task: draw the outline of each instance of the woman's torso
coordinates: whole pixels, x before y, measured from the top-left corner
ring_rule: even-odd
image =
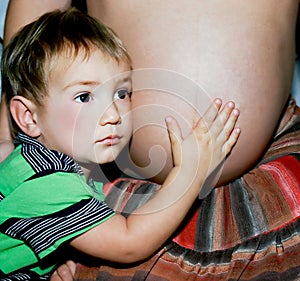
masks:
[[[140,169],[146,176],[161,181],[172,165],[169,141],[164,122],[164,115],[173,114],[178,118],[182,126],[184,135],[188,132],[196,109],[202,114],[213,98],[220,97],[225,101],[234,100],[241,111],[239,122],[242,132],[238,143],[227,160],[220,180],[220,184],[238,177],[252,166],[262,154],[271,138],[289,93],[293,70],[295,22],[297,15],[298,2],[290,0],[279,1],[275,0],[263,1],[259,0],[249,1],[231,0],[227,1],[191,0],[186,2],[170,0],[159,1],[131,0],[104,0],[100,1],[90,0],[88,4],[89,13],[99,18],[114,29],[125,43],[132,57],[136,71],[136,92],[133,99],[136,127],[132,143],[131,156],[138,166],[147,166],[147,169]],[[156,90],[145,90],[145,88],[156,88]],[[161,167],[165,160],[166,165]]]

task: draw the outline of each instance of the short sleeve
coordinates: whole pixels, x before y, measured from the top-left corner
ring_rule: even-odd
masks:
[[[58,172],[53,174],[27,181],[22,184],[1,203],[1,232],[27,245],[40,259],[55,251],[62,243],[87,231],[93,227],[100,224],[110,218],[115,212],[103,202],[104,195],[100,192],[86,184],[82,176],[74,173],[68,173]]]

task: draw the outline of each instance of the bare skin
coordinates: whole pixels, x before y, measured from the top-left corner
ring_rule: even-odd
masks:
[[[255,164],[265,149],[276,127],[290,90],[293,71],[295,22],[297,17],[298,1],[292,0],[243,1],[235,0],[212,2],[208,0],[192,0],[182,9],[182,2],[169,0],[162,1],[126,0],[120,0],[116,6],[114,1],[104,0],[100,1],[88,0],[88,10],[90,14],[99,18],[110,26],[120,35],[132,56],[135,68],[140,69],[152,67],[174,71],[190,80],[190,85],[199,85],[204,91],[181,91],[181,97],[171,97],[160,92],[141,91],[133,100],[135,109],[144,109],[143,105],[151,106],[147,112],[136,110],[136,119],[140,121],[136,126],[143,127],[134,133],[131,155],[138,167],[146,166],[148,170],[140,169],[147,177],[151,177],[161,183],[171,168],[171,154],[167,131],[164,122],[164,117],[171,111],[177,112],[180,124],[187,129],[182,133],[187,134],[190,128],[195,111],[202,113],[213,98],[220,96],[224,101],[233,99],[243,113],[238,125],[243,129],[243,135],[226,162],[219,184],[223,184],[240,176]],[[50,9],[68,7],[71,1],[67,0],[42,1],[32,0],[30,6],[26,0],[12,0],[7,19],[5,43],[20,26]],[[160,173],[155,176],[155,166],[150,163],[154,161],[160,163],[166,159],[166,164]],[[154,149],[149,160],[149,149],[159,144],[166,155]],[[182,102],[182,96],[196,107],[194,108]],[[1,128],[2,139],[7,139],[7,131]],[[170,111],[162,110],[162,105],[166,106]],[[2,124],[6,120],[1,117]]]
[[[239,113],[232,102],[228,103],[220,111],[221,103],[217,98],[200,120],[194,119],[192,131],[187,137],[183,138],[178,124],[174,118],[167,116],[166,121],[174,161],[174,165],[160,189],[151,200],[131,214],[127,219],[121,215],[116,215],[85,233],[73,239],[70,243],[73,247],[92,256],[122,263],[130,263],[145,259],[158,250],[176,229],[184,218],[203,187],[206,177],[216,169],[230,151],[236,142],[240,132],[238,128],[234,129]]]
[[[204,185],[206,179],[213,171],[218,170],[223,161],[237,141],[241,129],[234,127],[239,116],[239,110],[235,106],[233,102],[229,102],[222,107],[221,99],[215,99],[202,118],[194,116],[192,131],[186,137],[182,136],[181,130],[176,120],[170,116],[166,117],[166,123],[171,146],[174,165],[161,187],[147,203],[132,213],[126,218],[120,214],[116,214],[104,222],[77,236],[70,241],[70,245],[82,252],[97,258],[123,263],[130,263],[146,259],[160,248],[178,227],[188,212]],[[52,83],[50,78],[49,96],[42,109],[48,108],[46,114],[30,104],[29,100],[22,99],[23,104],[27,104],[28,108],[23,108],[17,103],[22,97],[17,96],[13,97],[10,109],[18,126],[30,136],[39,134],[39,139],[44,139],[48,136],[49,127],[43,126],[42,114],[51,115],[51,104],[60,103],[60,99],[57,99],[59,91],[51,90]],[[109,108],[103,113],[100,108],[99,113],[106,122],[99,122],[100,126],[119,124],[120,117],[112,120],[111,116],[119,116],[121,105],[118,111],[117,107]],[[21,125],[25,123],[29,114],[33,119],[29,121],[33,126],[26,127]],[[56,142],[50,137],[46,144],[48,148],[54,146]],[[67,271],[74,263],[70,262],[63,266]],[[94,56],[89,65],[100,65],[93,62],[98,56]],[[24,110],[28,113],[23,123]],[[54,276],[61,276],[58,269]],[[123,123],[130,121],[123,118]],[[131,131],[131,125],[126,128]],[[63,102],[67,106],[70,102]],[[123,109],[123,115],[127,115]],[[52,73],[58,71],[54,69]]]
[[[243,133],[238,143],[227,160],[219,184],[223,184],[240,176],[255,164],[265,149],[276,127],[290,90],[294,60],[294,45],[295,23],[297,15],[298,1],[292,0],[279,1],[275,0],[263,1],[259,0],[249,1],[231,0],[227,1],[193,0],[186,3],[171,0],[159,1],[127,0],[106,0],[100,1],[88,0],[88,8],[90,14],[99,18],[114,29],[123,40],[133,58],[135,69],[152,67],[170,70],[180,73],[202,87],[205,91],[187,93],[182,91],[182,95],[202,113],[209,101],[220,94],[224,101],[233,99],[243,113],[239,121]],[[181,99],[160,93],[142,91],[135,96],[134,105],[136,109],[146,105],[152,105],[150,111],[137,110],[136,119],[142,128],[135,133],[132,144],[131,155],[139,166],[150,166],[147,173],[151,178],[155,165],[151,168],[150,161],[161,162],[165,156],[158,150],[149,157],[149,149],[159,142],[167,154],[167,161],[163,171],[153,178],[161,183],[171,167],[171,155],[166,131],[163,124],[162,104],[172,109],[187,121],[180,123],[186,134],[189,129],[186,123],[191,124],[192,111],[190,106],[182,103]]]
[[[238,125],[243,129],[243,135],[226,162],[219,184],[223,184],[240,176],[253,166],[261,156],[274,132],[290,91],[295,53],[294,46],[295,23],[297,17],[298,1],[292,0],[279,1],[275,0],[262,1],[258,0],[243,2],[235,0],[212,2],[208,0],[193,0],[182,6],[182,2],[169,0],[164,1],[152,0],[151,5],[146,0],[87,0],[88,10],[91,15],[97,17],[109,25],[120,35],[132,56],[135,69],[158,68],[174,71],[191,82],[187,86],[199,85],[204,91],[180,91],[181,97],[143,91],[133,97],[133,101],[136,114],[135,120],[139,120],[133,139],[131,155],[137,166],[144,175],[160,182],[164,180],[172,165],[170,148],[167,131],[164,122],[165,113],[160,106],[165,106],[172,112],[176,112],[184,135],[190,130],[193,111],[197,110],[202,113],[212,99],[219,96],[225,101],[232,98],[243,113]],[[45,12],[55,8],[64,9],[70,5],[71,0],[31,0],[31,5],[25,0],[11,0],[5,33],[5,44],[19,27]],[[4,109],[1,109],[0,139],[9,139]],[[160,163],[166,160],[166,164],[157,175],[151,160]],[[157,144],[161,145],[162,149],[166,154],[153,150],[149,159],[149,150]],[[147,114],[141,109],[145,105],[150,106]],[[195,107],[182,103],[182,97]]]
[[[153,67],[169,69],[185,75],[196,83],[203,85],[210,98],[222,95],[223,100],[233,99],[243,113],[238,123],[244,132],[227,160],[219,184],[222,184],[238,177],[246,171],[259,159],[274,131],[289,93],[293,70],[295,21],[297,17],[298,1],[294,0],[262,0],[246,1],[234,0],[213,2],[209,0],[191,0],[188,5],[179,1],[163,0],[165,1],[152,0],[150,5],[147,0],[87,0],[89,13],[99,18],[111,26],[121,36],[133,58],[136,68]],[[28,0],[11,0],[7,21],[5,37],[6,42],[20,26],[53,8],[64,8],[70,5],[71,0],[31,0],[32,5],[28,5]],[[160,183],[170,168],[170,148],[167,137],[167,131],[156,126],[147,127],[147,132],[140,130],[134,135],[134,149],[132,154],[136,162],[141,166],[149,164],[148,151],[154,142],[160,141],[169,157],[164,171],[154,178]],[[144,93],[141,97],[133,99],[137,108],[143,104],[164,104],[177,110],[180,115],[188,115],[181,105],[176,100],[171,103],[171,99],[161,96]],[[9,133],[2,114],[0,120],[0,138],[5,139],[9,138]],[[207,96],[203,102],[199,94],[196,102],[201,112],[207,105]],[[153,118],[157,115],[150,112],[147,118]],[[57,275],[51,281],[62,280]],[[163,115],[158,124],[163,125]],[[73,280],[70,275],[64,280]]]
[[[8,7],[7,15],[5,24],[4,37],[4,47],[14,34],[23,26],[29,23],[38,17],[45,12],[55,9],[64,9],[68,7],[71,3],[71,1],[67,1],[53,0],[50,1],[46,0],[38,0],[32,1],[32,5],[28,5],[28,1],[10,1]],[[14,148],[10,134],[7,116],[7,112],[5,104],[5,94],[3,99],[2,97],[0,108],[0,162],[4,160]],[[22,16],[18,15],[19,12],[21,12]],[[32,9],[33,5],[36,8]]]
[[[104,223],[96,227],[72,240],[70,244],[77,249],[93,256],[124,263],[133,262],[147,257],[161,245],[177,227],[179,223],[184,217],[200,191],[204,183],[205,176],[219,166],[220,162],[229,152],[235,144],[240,133],[238,128],[234,129],[239,113],[230,101],[218,115],[221,105],[220,100],[215,100],[214,104],[199,121],[194,120],[192,131],[186,138],[182,137],[181,131],[176,120],[168,116],[166,120],[174,162],[174,166],[168,176],[161,189],[153,199],[129,216],[127,220],[122,215],[116,215]],[[72,281],[76,270],[76,264],[72,261],[68,261],[59,267],[51,276],[51,281]],[[175,212],[177,216],[172,216]]]
[[[58,268],[52,275],[50,280],[53,281],[73,281],[73,276],[75,275],[76,267],[76,263],[72,261],[67,261],[67,262]]]

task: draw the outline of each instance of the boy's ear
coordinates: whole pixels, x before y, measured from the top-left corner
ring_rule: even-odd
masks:
[[[13,118],[16,123],[23,132],[28,135],[34,138],[39,137],[41,133],[40,129],[37,122],[36,106],[33,102],[22,96],[15,96],[11,99],[10,104],[10,111]]]

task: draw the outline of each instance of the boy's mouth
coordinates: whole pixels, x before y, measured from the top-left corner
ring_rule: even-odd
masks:
[[[106,137],[95,142],[97,143],[101,143],[107,145],[114,145],[120,143],[121,139],[121,136],[117,135],[110,135]]]

